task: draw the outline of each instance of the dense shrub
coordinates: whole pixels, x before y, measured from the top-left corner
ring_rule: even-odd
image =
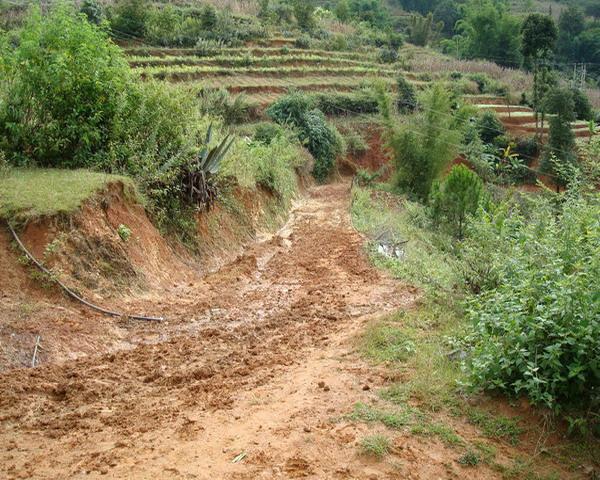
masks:
[[[572,90],[574,105],[574,111],[576,119],[583,120],[591,120],[594,118],[593,109],[591,104],[586,94],[581,90],[576,88]]]
[[[110,139],[111,129],[119,117],[130,77],[129,69],[119,48],[108,41],[107,34],[62,5],[55,8],[46,16],[42,16],[39,9],[32,9],[21,33],[17,47],[3,49],[2,58],[5,67],[6,89],[0,102],[0,144],[14,161],[19,157],[27,157],[19,163],[33,162],[42,166],[65,167],[78,167],[90,165],[95,155],[105,147]]]
[[[110,23],[112,28],[118,36],[125,36],[125,38],[136,37],[142,38],[145,33],[145,25],[149,9],[149,3],[145,0],[120,0],[115,6],[110,15]]]
[[[460,239],[463,238],[468,218],[475,214],[485,197],[485,191],[483,183],[477,174],[463,165],[453,166],[449,174],[443,181],[434,183],[429,200],[430,213],[435,225],[444,226],[448,228],[452,235]]]
[[[383,48],[379,50],[378,58],[381,63],[393,63],[397,62],[399,57],[398,50],[390,48]]]
[[[281,126],[277,124],[268,122],[262,122],[256,126],[253,138],[254,141],[266,144],[270,144],[274,139],[284,134]]]
[[[299,35],[295,40],[294,45],[296,48],[303,49],[309,49],[311,44],[311,40],[309,36],[305,34],[303,35]]]
[[[304,143],[315,159],[313,170],[314,177],[321,182],[325,181],[334,168],[336,157],[343,153],[342,147],[343,143],[340,135],[336,129],[327,122],[322,112],[318,108],[305,113],[301,130]]]
[[[493,143],[496,138],[504,134],[505,129],[494,111],[486,111],[477,118],[476,125],[477,130],[480,137],[484,143]]]
[[[600,205],[598,196],[586,199],[572,195],[558,210],[550,202],[541,200],[527,211],[528,218],[518,212],[478,224],[473,234],[487,233],[495,237],[496,247],[487,252],[498,276],[495,289],[487,291],[471,301],[468,315],[473,323],[471,356],[466,363],[472,384],[485,389],[498,390],[516,395],[526,395],[535,403],[558,409],[565,406],[590,407],[598,413],[600,378],[600,303],[596,289],[591,288],[591,282],[600,277]]]
[[[542,171],[551,174],[558,189],[567,185],[577,162],[577,157],[575,151],[575,136],[569,123],[575,119],[574,108],[575,104],[571,90],[564,88],[555,88],[549,92],[545,99],[545,107],[549,113],[554,113],[549,122],[549,140],[540,166]]]
[[[337,129],[328,123],[323,113],[318,109],[314,108],[315,102],[311,97],[300,92],[292,92],[273,103],[267,110],[267,115],[277,123],[291,126],[297,130],[299,138],[313,156],[315,160],[313,174],[317,180],[324,181],[331,172],[335,164],[335,158],[343,152],[343,141]]]
[[[266,112],[269,117],[274,121],[280,124],[286,124],[297,127],[301,126],[304,114],[315,106],[313,98],[299,91],[293,91],[280,98],[270,105]]]
[[[417,98],[415,90],[412,84],[402,76],[399,76],[396,81],[397,85],[397,108],[400,113],[409,113],[414,111],[417,107]]]
[[[342,93],[319,93],[312,95],[315,107],[328,115],[366,114],[378,112],[378,102],[376,96],[372,90],[365,88],[356,92]]]
[[[294,16],[299,28],[306,31],[310,31],[314,29],[316,25],[316,22],[314,14],[315,9],[315,5],[313,0],[293,0],[292,4],[293,8]]]
[[[94,24],[98,25],[102,23],[105,19],[105,15],[104,10],[101,4],[96,0],[84,0],[81,5],[80,12],[87,16],[88,21]]]

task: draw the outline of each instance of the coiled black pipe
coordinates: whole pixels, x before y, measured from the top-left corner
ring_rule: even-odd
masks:
[[[29,252],[15,232],[11,225],[7,222],[9,230],[17,244],[27,257],[31,261],[43,272],[46,274],[66,292],[69,296],[92,309],[109,316],[118,317],[125,317],[138,320],[151,321],[163,321],[164,317],[158,317],[138,315],[133,315],[112,311],[96,305],[84,299],[71,290],[59,280],[48,270]]]

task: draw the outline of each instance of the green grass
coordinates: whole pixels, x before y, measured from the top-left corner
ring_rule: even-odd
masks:
[[[93,172],[86,170],[37,169],[12,169],[0,178],[0,217],[7,219],[15,218],[21,220],[34,217],[74,212],[83,202],[105,187],[110,182],[121,181],[133,189],[133,182],[126,177]]]
[[[366,455],[374,456],[378,458],[382,458],[389,453],[391,447],[391,443],[388,437],[381,435],[372,435],[363,438],[360,444],[362,453]]]
[[[509,418],[499,415],[493,415],[487,412],[473,408],[469,408],[465,412],[470,423],[480,428],[485,435],[492,438],[501,438],[508,439],[514,446],[518,443],[520,434],[523,433],[523,429],[519,426],[518,418]]]
[[[404,361],[415,352],[415,346],[413,341],[403,329],[392,324],[380,323],[376,323],[369,326],[363,337],[363,343],[362,347],[363,351],[367,357],[380,362],[385,362]]]

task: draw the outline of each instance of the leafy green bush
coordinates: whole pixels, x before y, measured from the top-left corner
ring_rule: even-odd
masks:
[[[580,89],[574,88],[572,91],[574,103],[574,107],[575,115],[576,119],[583,120],[590,120],[594,117],[593,113],[593,109],[590,101],[586,94]]]
[[[328,92],[326,93],[316,93],[311,96],[315,106],[317,108],[327,115],[345,115],[374,113],[378,112],[378,102],[376,96],[373,91],[367,88],[363,88],[355,92],[341,93]]]
[[[0,105],[0,143],[14,163],[35,163],[41,166],[64,167],[78,167],[92,165],[95,155],[105,147],[110,140],[111,128],[121,113],[130,77],[129,68],[120,49],[109,41],[107,33],[88,22],[64,5],[58,5],[44,17],[36,7],[32,9],[22,30],[17,47],[2,49],[2,61],[7,82]]]
[[[145,21],[145,38],[154,45],[169,46],[181,44],[181,28],[183,20],[179,10],[171,5],[166,5],[161,8],[154,7],[148,10]]]
[[[486,111],[478,117],[476,123],[476,127],[480,137],[484,143],[493,143],[497,137],[504,134],[505,129],[494,111]]]
[[[335,128],[327,122],[323,113],[317,108],[306,113],[303,120],[302,131],[302,139],[305,143],[309,151],[315,157],[315,162],[312,173],[317,180],[322,182],[326,180],[329,175],[332,171],[335,164],[336,157],[342,154],[343,148],[343,142],[339,133]]]
[[[485,199],[485,191],[483,183],[478,175],[463,165],[458,165],[453,167],[447,177],[441,182],[434,183],[429,200],[430,212],[435,225],[446,225],[452,234],[459,239],[463,239],[468,218],[476,213],[478,209]]]
[[[282,127],[277,124],[268,122],[263,122],[258,125],[257,124],[253,138],[253,140],[265,144],[269,144],[276,138],[283,135],[283,131]]]
[[[331,172],[334,166],[336,157],[343,152],[343,140],[336,128],[328,123],[323,113],[318,109],[314,108],[314,99],[300,92],[292,92],[273,103],[267,110],[267,115],[277,123],[290,126],[297,129],[299,138],[305,145],[314,158],[315,162],[312,173],[317,180],[324,181]]]
[[[306,31],[310,31],[314,29],[316,25],[316,21],[314,15],[315,5],[313,0],[293,0],[292,3],[295,18],[299,28]]]
[[[381,63],[394,63],[398,61],[399,55],[397,50],[396,49],[388,48],[384,48],[379,50],[378,58]]]
[[[266,111],[267,115],[274,121],[280,124],[287,124],[292,126],[299,127],[302,123],[304,114],[315,106],[313,98],[297,90],[291,92],[275,101]]]
[[[111,27],[118,36],[125,36],[125,38],[134,37],[143,37],[145,33],[145,25],[149,10],[149,6],[147,0],[121,0],[116,4],[111,12],[110,19],[110,23]]]
[[[305,34],[299,36],[295,39],[294,46],[299,49],[308,49],[310,48],[311,40],[309,36]]]
[[[495,220],[486,223],[496,232],[496,252],[489,252],[497,266],[498,280],[496,288],[485,292],[471,301],[468,314],[474,326],[470,340],[474,349],[466,363],[472,384],[485,389],[498,390],[517,395],[525,394],[535,403],[558,409],[569,406],[590,408],[598,413],[600,376],[600,305],[597,290],[591,286],[600,276],[600,203],[597,195],[587,198],[571,195],[558,210],[550,201],[539,200],[535,206],[527,210],[528,219],[518,212],[500,220],[503,227],[497,230]]]
[[[105,19],[105,15],[104,10],[101,4],[96,0],[84,0],[81,5],[80,12],[87,16],[88,22],[98,25],[102,23]]]

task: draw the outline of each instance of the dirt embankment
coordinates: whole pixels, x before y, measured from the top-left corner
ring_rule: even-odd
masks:
[[[32,254],[52,270],[60,280],[88,300],[106,308],[131,314],[162,315],[166,313],[158,301],[151,306],[144,300],[158,298],[175,287],[192,283],[234,257],[265,223],[280,221],[274,200],[267,192],[238,190],[235,197],[240,200],[235,213],[219,205],[209,213],[199,216],[200,235],[203,240],[200,253],[194,256],[175,242],[165,239],[148,218],[142,205],[133,200],[120,183],[114,183],[88,201],[73,215],[34,219],[18,230],[20,238]],[[123,348],[130,348],[140,340],[137,331],[141,328],[138,323],[104,316],[66,297],[60,289],[24,261],[4,224],[0,230],[0,369],[30,365],[37,336],[41,336],[42,347],[38,359],[42,363],[66,360]]]

